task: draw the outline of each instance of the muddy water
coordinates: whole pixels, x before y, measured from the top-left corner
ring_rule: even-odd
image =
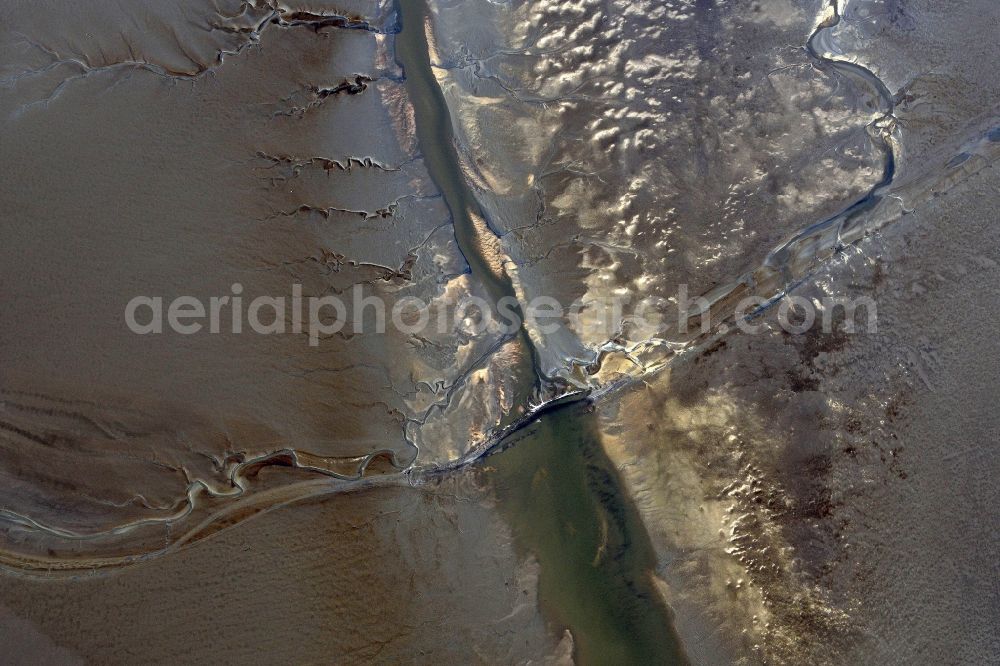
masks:
[[[513,528],[518,545],[535,556],[540,563],[539,598],[543,611],[558,628],[568,628],[574,637],[576,662],[584,664],[685,664],[668,610],[659,599],[650,577],[656,557],[637,512],[623,494],[619,475],[604,453],[594,417],[586,402],[561,406],[507,439],[495,454],[485,459],[483,473],[496,489],[501,511]]]

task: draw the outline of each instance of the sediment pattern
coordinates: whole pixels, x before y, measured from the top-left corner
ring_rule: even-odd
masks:
[[[884,0],[681,1],[345,2],[218,1],[74,7],[43,1],[28,11],[4,10],[0,41],[4,157],[14,168],[1,187],[5,307],[0,312],[0,564],[18,575],[54,577],[140,565],[188,550],[256,516],[262,522],[322,499],[389,496],[394,507],[408,491],[447,505],[440,488],[465,482],[534,423],[572,402],[590,400],[599,438],[636,504],[658,559],[652,583],[675,610],[681,644],[696,663],[837,661],[880,649],[865,626],[863,579],[843,575],[845,561],[862,566],[846,545],[876,555],[845,484],[931,482],[926,470],[903,468],[904,435],[933,452],[933,425],[905,411],[938,383],[939,353],[907,333],[866,346],[838,339],[789,343],[773,326],[772,306],[788,294],[843,295],[858,281],[891,298],[919,288],[883,274],[882,251],[903,263],[908,229],[984,214],[974,204],[955,212],[941,198],[988,197],[1000,148],[1000,81],[983,63],[995,56],[986,19],[965,38],[969,12],[997,19],[991,3],[967,0],[961,12]],[[135,336],[122,326],[121,308],[135,295],[286,295],[294,282],[305,296],[344,295],[357,285],[391,305],[413,296],[430,303],[432,318],[469,296],[522,303],[541,295],[579,304],[583,316],[551,334],[528,326],[511,335],[466,326],[424,335],[362,333],[369,312],[352,305],[348,326],[310,346],[304,334],[266,337],[222,333],[178,339]],[[881,395],[862,395],[835,378],[853,362],[869,362],[893,384]],[[502,495],[502,475],[460,492],[480,504]],[[518,603],[504,621],[543,634],[535,598],[521,620]],[[682,284],[706,304],[691,315],[678,315],[676,289]],[[997,264],[986,250],[958,275],[986,276]],[[759,343],[733,329],[738,317],[766,324]],[[609,328],[601,310],[611,298],[631,299]],[[641,298],[659,299],[652,330],[636,309]],[[567,654],[574,640],[568,633],[558,648],[539,638],[532,647]],[[905,590],[878,590],[880,604],[905,603]],[[884,346],[909,349],[894,370]],[[892,532],[883,547],[898,550],[908,541]],[[758,306],[734,315],[734,304],[751,297]]]

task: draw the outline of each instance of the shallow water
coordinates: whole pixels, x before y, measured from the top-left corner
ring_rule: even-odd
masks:
[[[624,496],[620,476],[603,451],[594,412],[586,402],[561,406],[505,440],[498,452],[484,460],[482,474],[495,487],[501,513],[511,523],[519,548],[534,555],[540,563],[539,604],[559,627],[570,629],[575,643],[576,658],[580,664],[673,664],[686,663],[673,630],[670,615],[650,580],[656,557],[635,507]]]

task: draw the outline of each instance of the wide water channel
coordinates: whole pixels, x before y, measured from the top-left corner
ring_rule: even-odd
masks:
[[[576,662],[586,664],[684,664],[669,614],[649,578],[656,558],[636,509],[623,492],[620,476],[603,451],[594,414],[586,402],[575,402],[552,409],[505,438],[491,455],[477,463],[479,474],[496,489],[501,511],[510,524],[520,549],[537,557],[540,565],[539,596],[543,610],[555,627],[569,629],[574,637]],[[461,172],[450,115],[431,65],[425,29],[429,12],[425,0],[396,0],[403,30],[396,36],[396,58],[404,70],[408,94],[414,107],[417,136],[428,171],[444,197],[454,221],[456,239],[474,277],[485,285],[494,302],[515,293],[509,278],[492,270],[482,250],[483,225],[476,226],[472,217],[484,217]],[[524,367],[510,369],[520,382],[518,397],[531,396],[537,381],[529,337],[522,331],[515,341],[524,347]]]

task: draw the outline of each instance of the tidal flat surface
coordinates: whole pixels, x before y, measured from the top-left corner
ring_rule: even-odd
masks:
[[[994,663],[1000,651],[995,555],[997,544],[996,372],[990,362],[995,291],[1000,88],[994,0],[754,0],[718,1],[480,0],[234,0],[67,4],[46,0],[0,8],[0,293],[0,636],[13,655],[34,662],[567,663]],[[346,327],[313,340],[283,311],[284,333],[136,334],[125,325],[124,306],[134,297],[296,297],[345,299]],[[579,305],[581,315],[549,331],[530,324],[505,334],[460,318],[438,331],[368,330],[374,315],[349,297],[355,288],[387,307],[419,297],[435,320],[472,296],[491,306],[543,296]],[[775,315],[786,297],[875,299],[879,327],[789,335]],[[764,303],[754,335],[734,328],[731,305],[746,295]],[[708,305],[690,320],[677,309],[679,285]],[[638,316],[642,298],[659,299],[652,325]],[[614,297],[626,303],[609,325],[602,309]]]

